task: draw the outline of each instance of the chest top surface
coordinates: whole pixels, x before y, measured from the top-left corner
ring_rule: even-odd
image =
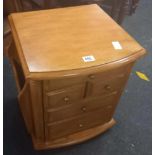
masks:
[[[14,31],[13,35],[20,48],[18,48],[18,52],[20,57],[30,73],[37,72],[49,72],[71,70],[90,67],[107,64],[113,62],[123,59],[135,54],[140,51],[144,51],[144,49],[126,32],[105,13],[100,7],[95,4],[91,5],[86,5],[74,7],[47,10],[18,13],[11,14],[9,18],[12,31]],[[115,42],[116,45],[113,45],[112,42]],[[119,47],[118,42],[120,43],[121,47]],[[121,48],[123,49],[116,49]],[[85,57],[90,56],[92,57]]]

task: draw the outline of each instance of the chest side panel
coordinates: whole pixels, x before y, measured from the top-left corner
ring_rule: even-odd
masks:
[[[30,82],[30,86],[31,100],[32,108],[32,112],[34,123],[34,135],[38,143],[44,141],[44,122],[43,105],[43,101],[42,96],[43,98],[42,91],[42,81],[35,81],[31,80]]]

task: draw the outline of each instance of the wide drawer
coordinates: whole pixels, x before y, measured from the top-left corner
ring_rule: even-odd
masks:
[[[97,82],[105,80],[107,80],[115,78],[124,76],[128,69],[132,67],[129,65],[125,65],[123,64],[119,67],[115,67],[111,69],[104,69],[107,67],[105,67],[99,71],[96,70],[90,73],[91,74],[75,75],[69,75],[65,77],[62,77],[54,79],[44,81],[44,91],[46,92],[60,89],[70,87],[74,85],[81,84],[79,83],[84,83],[89,81],[90,82]]]
[[[88,75],[87,77],[88,81],[93,82],[99,82],[105,80],[120,78],[124,77],[127,72],[131,67],[132,66],[128,64],[126,65],[123,64],[122,66],[112,68],[112,69],[107,70],[98,72],[94,72],[94,73]]]
[[[57,90],[58,91],[53,91],[46,93],[46,96],[45,96],[47,100],[45,104],[46,104],[46,108],[50,109],[53,108],[53,109],[56,108],[63,106],[67,106],[69,104],[73,104],[74,102],[79,100],[83,98],[84,94],[85,85],[83,84],[78,84],[80,85],[75,85],[71,87],[63,89]]]
[[[115,109],[115,104],[116,106],[118,96],[115,92],[111,94],[106,96],[95,98],[91,98],[80,101],[78,101],[74,104],[70,104],[70,105],[64,107],[60,107],[56,109],[49,109],[45,112],[47,112],[47,116],[46,120],[48,123],[53,122],[59,121],[73,117],[79,115],[81,115],[88,112],[93,111],[100,108],[105,108],[105,106],[107,106],[113,110],[114,107]]]
[[[50,123],[47,127],[47,131],[48,133],[46,138],[48,139],[46,140],[52,140],[69,135],[73,133],[87,129],[98,125],[103,124],[111,120],[112,116],[114,112],[114,108],[112,111],[109,107],[110,106],[106,106],[94,112],[90,112],[86,114],[84,114],[76,118],[70,119],[72,120],[67,120],[62,122],[58,122],[51,124]]]

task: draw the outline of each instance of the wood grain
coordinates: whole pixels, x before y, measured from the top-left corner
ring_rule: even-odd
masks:
[[[130,36],[103,11],[100,7],[94,4],[95,5],[88,5],[76,7],[63,8],[59,9],[54,9],[43,11],[36,11],[25,13],[20,13],[12,14],[11,16],[21,47],[25,61],[23,61],[28,68],[29,72],[44,72],[57,71],[78,69],[90,67],[110,63],[114,61],[119,60],[134,54],[139,51],[144,51],[144,49]],[[93,55],[97,61],[87,63],[82,60],[82,56]],[[120,51],[115,50],[112,45],[112,41],[119,41],[124,49]]]

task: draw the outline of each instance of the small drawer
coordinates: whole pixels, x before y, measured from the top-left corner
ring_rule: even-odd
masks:
[[[97,83],[93,82],[95,83],[89,83],[90,86],[89,87],[88,95],[93,96],[101,95],[105,95],[110,94],[114,92],[120,92],[124,87],[126,80],[124,76],[117,78],[113,79],[105,80],[103,80]]]
[[[109,94],[113,92],[120,92],[120,91],[124,86],[126,81],[126,77],[129,69],[130,69],[130,66],[128,65],[123,66],[113,69],[104,72],[100,72],[95,74],[88,75],[88,80],[89,78],[87,85],[87,92],[86,96],[91,96],[104,95]]]
[[[67,77],[59,78],[55,79],[51,79],[51,80],[44,81],[44,91],[52,91],[60,89],[68,88],[69,87],[73,87],[71,86],[76,85],[81,83],[85,83],[86,79],[86,77],[84,76],[69,76]]]
[[[53,140],[59,138],[61,138],[76,132],[91,128],[96,126],[107,122],[111,120],[114,110],[115,109],[111,110],[111,106],[109,105],[107,106],[106,106],[101,109],[94,112],[87,113],[76,118],[68,120],[66,120],[62,122],[57,122],[53,124],[49,124],[47,127],[48,137],[46,137],[48,141],[49,140]]]
[[[91,111],[94,111],[100,108],[102,108],[106,105],[110,105],[114,108],[117,103],[117,99],[116,101],[118,95],[114,93],[103,97],[96,98],[92,98],[86,99],[82,101],[79,101],[74,104],[63,107],[56,110],[51,109],[47,110],[47,122],[50,123],[63,120],[66,119],[70,119],[68,118],[79,116],[77,115],[82,115]]]
[[[74,102],[79,100],[83,98],[84,94],[85,85],[84,84],[80,84],[78,85],[77,85],[64,89],[56,91],[54,91],[46,93],[46,96],[47,102],[45,102],[46,106],[48,109],[53,108],[53,109],[56,108],[60,108],[62,106],[66,106],[70,104],[73,104]]]

